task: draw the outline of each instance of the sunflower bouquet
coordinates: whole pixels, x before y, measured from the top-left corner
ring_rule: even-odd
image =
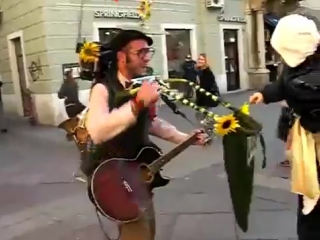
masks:
[[[85,42],[80,46],[79,53],[79,63],[81,71],[81,78],[85,80],[92,80],[93,76],[91,75],[95,72],[96,64],[99,58],[100,54],[100,46],[98,43],[92,42]]]
[[[239,108],[234,107],[229,103],[218,97],[204,90],[194,83],[184,80],[178,81],[184,81],[196,89],[195,90],[210,97],[221,105],[231,110],[230,114],[220,116],[204,108],[198,106],[193,102],[184,98],[182,94],[174,90],[169,87],[170,83],[178,80],[174,79],[170,79],[165,82],[158,79],[157,81],[161,87],[161,94],[164,94],[173,99],[205,115],[207,119],[211,120],[215,134],[222,137],[224,157],[225,168],[228,178],[230,193],[232,200],[236,221],[241,229],[246,232],[248,229],[248,218],[250,210],[251,200],[253,189],[253,183],[255,156],[259,138],[262,146],[263,156],[263,162],[262,167],[264,168],[266,164],[265,149],[265,145],[263,137],[261,133],[262,125],[250,116],[249,104],[245,103]],[[119,97],[131,95],[135,95],[139,88],[135,82],[134,88],[125,92],[119,93]],[[147,78],[155,80],[157,78],[152,76]],[[140,82],[147,80],[141,77]]]

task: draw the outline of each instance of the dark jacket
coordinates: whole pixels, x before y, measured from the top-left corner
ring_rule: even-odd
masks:
[[[266,85],[262,91],[260,91],[262,94],[264,98],[264,103],[267,104],[275,102],[277,102],[285,100],[284,83],[285,79],[283,78],[287,78],[290,73],[290,71],[292,71],[288,66],[284,64],[283,69],[279,77],[278,81],[276,81],[270,84]]]
[[[215,77],[213,73],[209,67],[199,72],[199,75],[200,87],[213,94],[217,96],[221,95],[220,94],[219,89],[216,82]],[[209,107],[215,107],[219,104],[217,102],[213,101],[211,97],[209,97],[202,93],[197,92],[196,97],[196,103],[198,106]]]
[[[189,60],[191,61],[185,61],[182,65],[182,69],[184,73],[183,76],[184,79],[194,82],[196,81],[198,73],[195,67],[196,63],[194,60]]]
[[[62,84],[58,93],[58,97],[61,99],[67,98],[65,100],[65,105],[72,104],[76,104],[80,103],[78,93],[78,84],[75,82],[68,82],[65,80]]]
[[[296,79],[300,76],[308,77],[308,74],[311,74],[305,69],[312,69],[312,74],[315,75],[319,75],[320,79],[320,62],[316,62],[311,65],[306,66],[302,64],[298,67],[294,68],[290,68],[289,66],[285,65],[283,69],[282,73],[278,81],[272,83],[266,86],[261,92],[264,98],[264,103],[267,104],[281,101],[286,100],[288,104],[293,110],[297,114],[301,116],[300,122],[302,127],[309,131],[314,132],[320,132],[320,116],[312,116],[307,112],[311,109],[320,109],[320,101],[318,102],[314,100],[312,102],[304,103],[297,101],[294,95],[290,94],[292,86],[290,83],[292,80]]]

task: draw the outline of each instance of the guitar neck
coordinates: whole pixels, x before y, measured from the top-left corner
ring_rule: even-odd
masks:
[[[149,167],[153,173],[156,173],[157,172],[165,165],[175,157],[178,155],[194,143],[197,139],[197,133],[196,133],[192,135],[188,138],[188,139],[181,143],[169,152],[159,158],[149,165]]]

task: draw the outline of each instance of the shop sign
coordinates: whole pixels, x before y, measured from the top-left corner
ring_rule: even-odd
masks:
[[[244,17],[234,16],[227,16],[219,15],[217,19],[218,21],[225,22],[232,22],[241,23],[245,23],[246,21]]]
[[[96,10],[94,13],[94,17],[97,18],[118,18],[135,19],[140,19],[140,17],[137,11],[127,10]]]

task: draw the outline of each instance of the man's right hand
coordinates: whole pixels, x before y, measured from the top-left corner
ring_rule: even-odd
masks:
[[[159,94],[158,89],[159,91],[159,85],[156,83],[152,83],[144,82],[139,90],[137,94],[137,101],[143,103],[144,107],[148,107],[158,101],[159,98]]]
[[[262,94],[259,92],[258,92],[254,93],[254,94],[250,96],[249,100],[250,104],[257,104],[263,102],[264,99]]]

